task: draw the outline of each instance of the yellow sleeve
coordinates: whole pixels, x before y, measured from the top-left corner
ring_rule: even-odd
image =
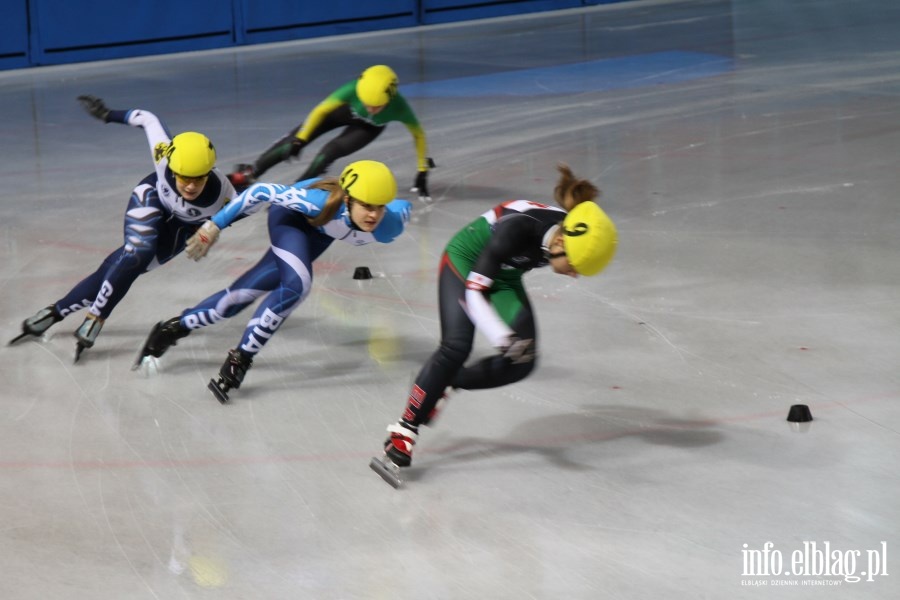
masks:
[[[407,127],[413,137],[417,155],[418,171],[428,171],[427,150],[427,143],[425,133],[421,126],[417,124],[416,125],[406,124]]]
[[[303,125],[297,133],[296,137],[304,142],[308,140],[309,135],[318,127],[328,114],[332,112],[344,103],[340,100],[329,96],[312,110],[306,118]]]

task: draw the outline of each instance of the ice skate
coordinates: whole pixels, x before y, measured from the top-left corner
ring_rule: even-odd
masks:
[[[77,341],[74,362],[77,363],[84,349],[93,347],[94,344],[104,324],[104,320],[92,315],[88,315],[85,319],[82,324],[74,334]]]
[[[392,462],[385,454],[380,457],[375,457],[371,458],[369,465],[371,469],[377,473],[384,481],[396,489],[400,488],[403,483],[403,479],[401,478],[400,467]]]
[[[217,379],[211,379],[208,385],[208,389],[213,393],[220,403],[224,404],[229,401],[228,392],[232,389],[239,389],[242,382],[247,372],[252,365],[252,358],[247,355],[243,354],[237,349],[229,350],[228,357],[221,368]]]
[[[402,485],[401,468],[409,467],[411,463],[412,448],[415,443],[417,432],[410,426],[403,423],[391,424],[387,429],[390,435],[385,442],[384,453],[383,457],[373,457],[370,461],[369,465],[383,480],[396,489]]]
[[[180,317],[175,317],[166,321],[160,321],[154,326],[140,351],[134,364],[131,370],[137,370],[144,363],[145,359],[152,357],[159,358],[172,346],[177,344],[177,340],[184,338],[190,334],[191,330],[181,325],[180,321]]]
[[[253,165],[244,163],[235,165],[233,172],[228,174],[227,177],[237,192],[241,193],[251,185],[256,182]]]
[[[62,317],[52,304],[40,310],[32,316],[23,321],[22,326],[22,333],[10,340],[7,345],[12,345],[16,342],[28,336],[40,337],[52,325],[62,320]]]

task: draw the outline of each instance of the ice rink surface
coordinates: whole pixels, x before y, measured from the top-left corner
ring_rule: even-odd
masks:
[[[641,599],[894,599],[900,597],[900,258],[900,32],[900,6],[892,0],[699,0],[637,2],[523,17],[248,48],[0,73],[3,202],[0,206],[0,324],[11,339],[25,317],[60,297],[122,241],[122,217],[131,190],[152,168],[142,131],[92,120],[74,100],[79,93],[102,96],[112,108],[147,108],[163,118],[173,133],[198,129],[215,141],[221,168],[252,160],[335,88],[371,64],[391,64],[428,134],[433,203],[416,202],[413,225],[395,244],[356,248],[336,242],[316,264],[314,290],[261,353],[230,405],[218,404],[205,387],[240,336],[250,311],[185,339],[162,358],[157,373],[129,369],[150,327],[227,285],[268,248],[264,216],[234,224],[202,263],[180,258],[140,278],[77,366],[71,362],[82,312],[51,328],[49,337],[3,348],[0,417],[0,597],[7,599]],[[502,389],[456,394],[435,426],[422,431],[405,487],[394,491],[366,467],[404,406],[410,380],[438,341],[435,271],[444,244],[456,230],[499,201],[517,198],[551,202],[558,160],[603,188],[602,204],[619,226],[619,253],[600,277],[572,280],[541,269],[525,278],[541,327],[540,367],[528,380]],[[413,146],[405,127],[395,122],[380,139],[355,156],[388,162],[406,192],[416,173]],[[265,179],[289,184],[306,167],[321,139],[296,164],[276,166]],[[815,420],[803,429],[785,421],[791,404],[808,404]],[[370,267],[373,280],[353,281],[356,266]]]

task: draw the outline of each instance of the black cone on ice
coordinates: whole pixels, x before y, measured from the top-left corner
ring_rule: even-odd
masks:
[[[791,405],[787,419],[789,422],[800,423],[809,422],[813,420],[811,412],[808,406],[804,404]]]

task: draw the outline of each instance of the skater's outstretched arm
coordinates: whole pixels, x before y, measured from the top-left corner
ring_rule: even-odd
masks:
[[[120,123],[144,129],[155,162],[159,162],[161,155],[165,152],[165,148],[171,141],[171,136],[162,121],[152,112],[140,109],[130,109],[122,110],[109,108],[102,99],[91,95],[82,95],[77,98],[84,109],[92,116],[106,123]]]

